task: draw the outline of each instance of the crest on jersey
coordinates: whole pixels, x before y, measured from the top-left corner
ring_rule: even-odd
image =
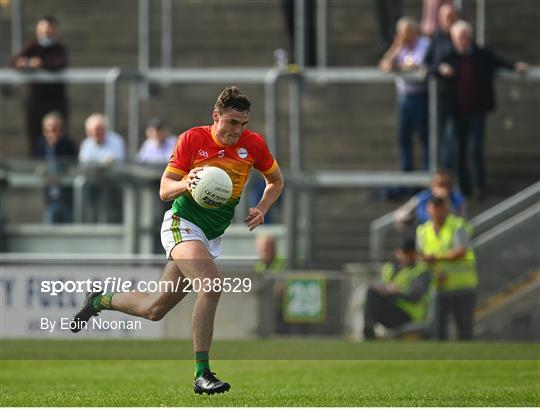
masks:
[[[237,153],[240,158],[243,159],[247,158],[248,154],[248,150],[242,147],[241,148],[237,148]]]
[[[199,149],[198,154],[199,156],[207,158],[209,157],[208,152],[202,149]]]

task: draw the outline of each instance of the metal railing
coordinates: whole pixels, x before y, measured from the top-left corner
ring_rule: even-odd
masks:
[[[478,236],[502,222],[508,219],[529,206],[540,203],[540,182],[537,182],[532,185],[471,219],[470,222],[474,230],[475,236]],[[370,256],[371,260],[380,260],[383,252],[384,237],[389,231],[393,230],[394,222],[394,212],[390,212],[373,221],[370,225]],[[483,238],[478,244],[483,243],[487,238]]]
[[[140,84],[149,82],[164,83],[215,84],[237,83],[259,84],[264,85],[266,136],[277,157],[277,132],[279,128],[278,105],[280,99],[278,93],[278,83],[282,80],[288,80],[289,89],[290,147],[290,177],[288,181],[287,220],[293,227],[288,229],[289,239],[288,259],[294,264],[299,261],[299,254],[296,248],[299,236],[298,223],[309,226],[309,212],[305,212],[308,218],[298,218],[297,189],[303,203],[311,202],[307,195],[314,188],[336,187],[411,186],[422,186],[426,184],[429,177],[427,173],[417,175],[387,172],[324,172],[308,173],[303,171],[302,104],[304,82],[322,84],[392,82],[396,76],[380,72],[375,68],[344,68],[295,70],[289,71],[283,68],[257,69],[149,69],[145,71],[125,71],[115,68],[110,69],[72,69],[57,73],[39,72],[26,73],[8,69],[0,69],[0,84],[18,84],[34,82],[101,83],[105,85],[105,112],[109,117],[113,131],[117,125],[118,103],[118,84],[120,80],[129,81],[129,105],[128,148],[132,158],[139,146],[140,130]],[[438,139],[436,126],[437,98],[434,97],[436,90],[432,80],[429,90],[430,99],[430,144],[433,152],[430,156],[430,169],[434,169],[437,164],[436,148]],[[372,258],[376,259],[384,231],[391,225],[390,217],[384,217],[374,221],[372,225]],[[540,80],[540,68],[534,66],[525,77],[507,73],[500,74],[506,78],[536,81]],[[308,236],[305,248],[310,248]]]
[[[172,68],[174,57],[174,35],[173,31],[174,5],[173,0],[161,0],[161,68]],[[150,0],[138,0],[138,38],[139,50],[138,63],[139,69],[143,70],[150,67],[150,33],[151,29],[150,8]],[[325,68],[328,63],[328,42],[329,4],[328,0],[316,0],[316,40],[317,68]],[[305,46],[305,10],[306,4],[305,0],[294,0],[295,24],[295,61],[302,67],[304,66]],[[22,43],[23,21],[22,4],[23,0],[11,0],[11,55],[15,54],[21,49]],[[475,4],[476,26],[475,30],[476,40],[481,46],[485,43],[486,19],[486,0],[476,0]],[[458,9],[462,8],[462,0],[453,0]]]

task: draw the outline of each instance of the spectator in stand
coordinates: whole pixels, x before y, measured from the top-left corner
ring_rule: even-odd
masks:
[[[176,143],[177,137],[169,134],[166,122],[160,118],[154,117],[147,122],[146,133],[147,139],[142,145],[136,157],[137,162],[149,165],[161,165],[166,164],[169,160]],[[161,226],[161,222],[163,218],[163,214],[169,209],[170,203],[162,201],[156,195],[156,201],[154,209],[154,226]],[[161,230],[156,228],[154,236],[154,252],[158,252],[162,249],[161,238]],[[160,182],[159,180],[155,182],[156,191],[159,191]]]
[[[122,137],[116,133],[107,129],[107,118],[102,114],[98,113],[94,113],[87,118],[85,122],[85,129],[87,137],[82,142],[79,153],[79,162],[82,164],[100,167],[109,165],[115,162],[122,162],[125,158],[125,144]],[[85,193],[89,198],[88,203],[93,212],[91,219],[95,221],[116,223],[122,221],[122,192],[119,185],[115,185],[115,182],[107,183],[103,180],[97,185],[90,185]]]
[[[256,242],[257,253],[259,258],[255,268],[257,272],[272,271],[276,271],[278,272],[286,268],[285,260],[279,254],[278,256],[276,239],[273,235],[265,234],[257,237]]]
[[[427,208],[432,197],[437,196],[447,198],[450,205],[450,213],[461,217],[465,217],[465,201],[462,194],[454,189],[451,173],[448,170],[440,169],[433,174],[431,182],[431,187],[420,192],[414,196],[402,206],[394,212],[394,222],[400,229],[413,222],[415,229],[418,224],[426,223],[430,218]]]
[[[79,155],[79,162],[84,163],[106,164],[116,161],[123,161],[125,158],[125,144],[123,138],[116,133],[107,129],[107,119],[103,114],[95,113],[86,118],[85,125],[86,137],[81,145]]]
[[[304,31],[305,47],[304,58],[305,66],[311,67],[317,65],[316,44],[316,21],[315,0],[305,0],[304,7]],[[290,54],[289,61],[297,64],[300,62],[295,60],[295,0],[281,0],[284,15]]]
[[[76,162],[77,152],[75,145],[65,132],[63,116],[58,112],[50,112],[43,117],[42,124],[42,135],[36,148],[36,157],[46,160],[46,172],[48,180],[48,184],[45,190],[45,199],[47,207],[44,219],[44,223],[68,223],[72,221],[73,196],[72,187],[62,186],[58,179],[67,172],[69,166]]]
[[[416,261],[415,239],[407,239],[395,253],[396,263],[386,263],[382,268],[378,281],[367,289],[364,310],[364,336],[367,341],[375,339],[374,325],[379,323],[388,328],[395,328],[407,323],[424,320],[427,315],[428,303],[431,275],[427,265]]]
[[[438,133],[442,148],[442,164],[447,169],[455,169],[455,149],[453,145],[449,127],[449,110],[446,103],[447,99],[448,85],[446,81],[438,75],[438,67],[446,56],[451,52],[453,47],[450,35],[450,28],[459,18],[457,10],[452,4],[443,4],[440,8],[438,13],[439,23],[439,28],[433,35],[431,43],[424,60],[427,69],[430,76],[437,76],[438,80]]]
[[[256,273],[282,273],[287,267],[284,258],[278,254],[276,237],[270,234],[257,235],[256,244],[257,255],[259,259],[255,266]],[[284,321],[283,312],[283,294],[284,296],[283,278],[275,277],[269,281],[264,280],[262,285],[272,285],[268,290],[272,292],[273,296],[274,314],[274,331],[279,334],[283,334],[290,333],[290,326]]]
[[[464,195],[468,197],[474,194],[478,200],[484,197],[486,186],[484,151],[485,125],[486,114],[495,109],[495,102],[494,79],[497,69],[502,68],[512,69],[518,73],[525,73],[528,69],[528,64],[524,62],[510,62],[498,56],[488,49],[479,46],[474,43],[472,26],[466,21],[460,20],[453,24],[450,32],[453,45],[453,50],[444,58],[438,69],[439,75],[449,80],[448,104],[452,117],[453,137],[457,146],[458,157],[457,162],[457,171],[460,188]],[[469,144],[472,152],[472,166],[474,170],[474,180],[471,181],[468,166],[468,156]]]
[[[399,75],[396,80],[399,110],[398,137],[401,153],[400,168],[404,171],[410,171],[414,169],[412,138],[414,131],[418,133],[422,149],[421,169],[427,170],[429,158],[428,145],[428,122],[427,89],[425,81],[414,78],[408,78]],[[429,38],[419,36],[418,27],[415,21],[409,17],[402,17],[398,22],[396,28],[397,33],[393,44],[380,61],[379,66],[384,72],[397,71],[403,74],[417,69],[423,61],[429,45]]]
[[[38,20],[36,27],[36,39],[29,42],[12,60],[12,66],[16,69],[29,72],[38,70],[57,71],[66,68],[68,64],[67,49],[59,39],[57,34],[58,22],[53,16],[45,16]],[[41,133],[42,118],[49,112],[54,111],[61,113],[63,118],[67,118],[68,111],[65,84],[60,83],[29,83],[25,104],[26,124],[30,146],[30,155],[36,156],[38,143]]]
[[[146,134],[147,138],[141,147],[137,155],[137,161],[141,163],[154,164],[160,164],[167,163],[169,160],[177,139],[175,136],[169,134],[167,124],[162,119],[154,117],[149,120],[146,129]]]
[[[395,28],[398,21],[403,15],[403,7],[402,0],[374,0],[374,5],[381,37],[383,44],[381,48],[381,56],[385,53],[391,45],[394,40],[395,34]]]
[[[427,36],[430,37],[440,28],[439,25],[441,21],[439,15],[441,8],[445,6],[453,6],[453,0],[423,0],[422,20],[420,25],[422,33]]]
[[[473,338],[474,312],[476,301],[476,291],[478,284],[478,278],[475,254],[472,248],[471,239],[472,229],[469,223],[460,217],[450,214],[448,201],[443,197],[433,196],[428,205],[430,220],[419,226],[416,231],[416,243],[420,259],[429,264],[437,292],[437,306],[436,311],[437,339],[442,340],[448,339],[448,321],[449,315],[453,316],[457,325],[459,340],[469,340]]]

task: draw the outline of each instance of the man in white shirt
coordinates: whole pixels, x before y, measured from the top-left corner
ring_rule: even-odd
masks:
[[[82,142],[79,153],[79,162],[84,163],[108,163],[116,161],[123,161],[125,158],[125,143],[122,137],[118,134],[112,131],[107,130],[107,119],[104,114],[94,113],[87,118],[85,122],[86,139]]]
[[[175,136],[169,134],[167,124],[162,119],[154,117],[149,120],[146,129],[146,133],[147,139],[142,145],[137,155],[137,161],[141,163],[154,164],[160,164],[167,163],[169,160],[177,139]]]
[[[87,136],[81,144],[79,152],[79,162],[84,165],[96,165],[101,166],[125,160],[125,143],[122,137],[116,133],[107,130],[107,119],[105,115],[98,113],[94,113],[87,118],[85,122],[85,130]],[[120,187],[100,179],[87,186],[84,193],[88,198],[87,202],[92,212],[92,221],[117,223],[122,221],[122,191]]]

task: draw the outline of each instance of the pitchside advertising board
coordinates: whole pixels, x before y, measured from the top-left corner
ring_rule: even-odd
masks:
[[[283,317],[285,322],[292,323],[324,323],[327,315],[326,302],[326,279],[324,275],[320,274],[297,274],[289,275],[285,280],[283,303]]]
[[[1,334],[2,338],[135,338],[161,338],[164,334],[164,321],[153,322],[113,311],[107,311],[92,319],[78,334],[72,334],[69,327],[72,315],[79,306],[84,297],[84,292],[71,291],[74,285],[67,285],[65,290],[54,295],[53,282],[58,288],[60,283],[81,283],[81,290],[87,281],[105,283],[107,279],[109,284],[124,285],[134,289],[138,282],[156,282],[161,274],[161,267],[155,266],[85,265],[81,262],[74,264],[62,264],[48,265],[30,264],[26,265],[5,263],[1,266],[0,285]]]

